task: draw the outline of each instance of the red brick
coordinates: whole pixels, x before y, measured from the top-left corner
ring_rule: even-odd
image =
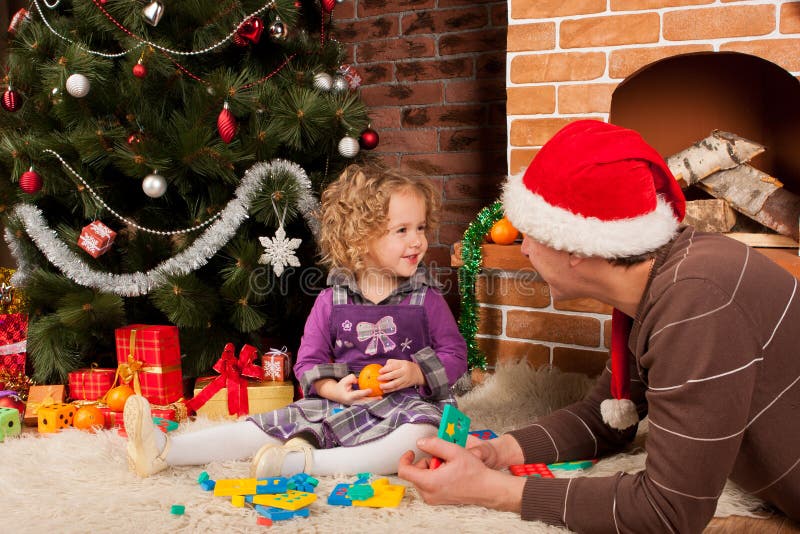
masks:
[[[502,310],[495,308],[490,308],[482,306],[478,306],[477,312],[478,316],[478,333],[486,335],[502,335],[503,331],[503,317]]]
[[[429,151],[431,146],[435,146],[437,135],[436,129],[411,129],[403,128],[401,129],[386,129],[379,131],[380,139],[380,145],[383,151],[389,152],[408,153],[424,153]]]
[[[403,16],[402,22],[402,31],[404,35],[421,34],[442,34],[450,32],[459,32],[472,29],[483,28],[488,25],[488,9],[484,6],[444,10],[443,9],[422,11],[417,9],[413,14]]]
[[[358,62],[368,63],[377,60],[394,60],[427,57],[433,57],[435,53],[435,42],[433,38],[429,37],[415,37],[413,38],[406,38],[392,39],[377,41],[368,41],[357,45],[356,57]]]
[[[567,118],[518,119],[512,120],[510,130],[510,136],[509,141],[512,146],[534,147],[543,145],[547,141],[560,129],[570,123],[584,117]]]
[[[478,337],[477,340],[478,347],[485,356],[488,364],[493,366],[499,363],[510,363],[525,360],[529,362],[535,367],[545,366],[550,364],[550,347],[543,345],[502,339]]]
[[[591,298],[579,298],[577,299],[564,300],[554,302],[554,308],[558,310],[584,312],[611,315],[612,307],[606,304]]]
[[[440,219],[451,223],[463,223],[468,224],[472,222],[479,211],[487,205],[487,200],[457,200],[453,201],[445,200],[442,207]]]
[[[510,77],[512,83],[526,83],[589,80],[599,78],[605,73],[606,63],[606,55],[602,52],[558,52],[517,56],[512,59]]]
[[[480,79],[495,78],[501,78],[505,81],[506,63],[505,52],[493,52],[476,56],[476,77]]]
[[[506,44],[506,32],[505,28],[494,29],[493,28],[476,31],[444,35],[439,38],[439,53],[442,55],[452,55],[476,52],[480,52],[486,50],[501,50],[505,48]]]
[[[785,34],[794,33],[800,33],[800,1],[781,4],[780,17],[780,32]]]
[[[456,80],[448,81],[445,85],[445,103],[451,103],[480,102],[501,101],[505,101],[506,95],[505,80],[495,79],[465,80]]]
[[[404,62],[396,64],[397,76],[397,81],[420,80],[432,80],[454,78],[464,78],[474,76],[474,67],[472,58],[465,57],[442,60],[429,60]]]
[[[439,134],[439,146],[441,150],[446,151],[506,150],[507,142],[506,129],[502,127],[478,127],[474,128],[463,128],[455,130],[441,130]]]
[[[609,357],[608,351],[596,350],[596,351],[566,347],[553,347],[553,366],[565,372],[573,372],[585,374],[593,378],[602,372]]]
[[[337,21],[341,21],[355,18],[355,2],[343,2],[341,3],[337,3],[334,12]]]
[[[511,151],[510,159],[509,174],[516,175],[526,170],[530,163],[538,152],[538,149],[515,149]]]
[[[492,25],[497,26],[507,26],[508,14],[508,6],[507,2],[503,2],[496,5],[491,6],[491,21]]]
[[[515,0],[512,4],[511,15],[512,19],[537,19],[558,17],[603,12],[606,8],[606,0],[575,0],[567,2],[560,0]]]
[[[555,112],[556,106],[556,95],[555,86],[531,86],[527,87],[509,87],[507,90],[507,100],[506,107],[508,115],[529,114],[549,114]]]
[[[510,52],[544,50],[550,50],[555,48],[556,37],[555,32],[555,23],[551,22],[514,25],[508,27],[507,50]]]
[[[558,94],[558,107],[559,113],[565,114],[586,113],[598,112],[601,113],[606,113],[610,110],[610,106],[613,93],[618,84],[582,84],[580,85],[564,85],[559,87]]]
[[[543,308],[549,306],[551,302],[549,287],[536,273],[528,273],[527,275],[515,276],[508,276],[480,275],[476,283],[476,298],[480,303],[488,304],[534,308]]]
[[[488,106],[489,115],[488,124],[491,126],[502,126],[505,128],[507,125],[507,115],[505,103],[490,103]]]
[[[400,108],[377,108],[373,107],[369,109],[370,123],[371,127],[377,130],[380,134],[383,129],[390,128],[399,128],[401,125]]]
[[[388,13],[393,13],[410,11],[433,8],[435,5],[435,0],[383,0],[379,2],[369,1],[362,1],[358,3],[358,17],[363,18],[371,16],[382,16]]]
[[[505,153],[454,153],[434,153],[426,155],[415,155],[404,157],[403,162],[419,172],[430,175],[457,175],[493,173],[504,172],[506,166]]]
[[[400,21],[398,16],[394,15],[388,15],[369,19],[361,19],[343,24],[341,22],[337,25],[336,32],[336,36],[339,40],[351,43],[359,43],[370,40],[377,39],[384,39],[399,36]]]
[[[570,48],[648,43],[657,42],[659,38],[660,22],[658,13],[643,13],[637,14],[583,18],[563,21],[560,26],[559,43],[562,48]]]
[[[708,51],[713,51],[712,45],[699,44],[697,45],[669,46],[662,47],[640,48],[633,48],[614,50],[610,53],[609,60],[609,77],[614,78],[623,79],[645,66],[665,58],[677,55]]]
[[[448,106],[428,106],[409,108],[403,110],[402,115],[402,122],[405,127],[431,126],[453,126],[483,124],[487,118],[485,107],[480,105],[452,105]]]
[[[611,0],[611,11],[629,11],[657,9],[665,7],[671,7],[693,5],[711,4],[715,0]]]
[[[448,200],[465,199],[479,199],[484,200],[493,196],[499,197],[501,189],[501,185],[505,179],[505,175],[472,175],[470,176],[455,176],[447,178],[445,182],[445,195]]]
[[[746,6],[732,6],[670,11],[663,13],[663,34],[665,39],[676,41],[681,40],[708,39],[729,37],[765,35],[773,31],[776,25],[775,16],[776,11],[774,5],[750,5]]]
[[[766,39],[764,40],[741,42],[734,42],[723,44],[720,48],[721,51],[734,51],[754,55],[775,63],[790,72],[800,71],[800,54],[797,53],[800,48],[800,39]]]
[[[489,5],[493,7],[499,5],[505,5],[506,1],[500,2],[496,0],[439,0],[437,5],[440,7],[469,6],[477,4],[484,4]]]
[[[440,103],[443,97],[443,89],[442,82],[438,82],[407,84],[371,85],[362,87],[360,93],[361,98],[368,107],[388,105],[418,105]]]
[[[374,63],[376,64],[364,65],[357,65],[355,68],[362,78],[362,84],[365,85],[381,83],[392,81],[394,80],[394,72],[392,63]]]
[[[464,232],[466,229],[466,223],[455,223],[449,222],[444,224],[440,224],[439,231],[439,239],[441,243],[455,243],[462,240]]]
[[[538,340],[585,346],[598,346],[600,342],[600,321],[594,318],[572,315],[511,309],[506,312],[506,336],[513,338]]]
[[[604,346],[608,349],[610,348],[611,340],[611,319],[603,321],[603,342]]]

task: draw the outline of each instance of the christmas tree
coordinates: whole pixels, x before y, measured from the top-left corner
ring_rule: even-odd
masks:
[[[19,265],[13,281],[25,291],[29,305],[28,352],[37,382],[64,382],[68,371],[94,363],[114,367],[114,329],[129,323],[178,325],[185,376],[197,376],[217,361],[226,342],[254,344],[263,351],[275,337],[290,346],[298,341],[315,290],[324,284],[324,274],[316,270],[315,210],[320,189],[360,151],[377,143],[376,133],[368,128],[368,112],[357,95],[358,74],[344,63],[343,49],[331,36],[335,0],[194,0],[187,2],[100,0],[33,0],[28,10],[20,10],[11,23],[0,114],[0,196],[8,244]]]

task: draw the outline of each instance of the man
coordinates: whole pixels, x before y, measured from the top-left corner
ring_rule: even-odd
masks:
[[[446,461],[438,470],[427,470],[427,459],[414,464],[413,453],[406,453],[400,461],[398,476],[415,484],[426,502],[476,504],[520,513],[524,520],[538,520],[582,532],[699,532],[710,521],[727,478],[796,520],[800,518],[800,330],[800,301],[797,280],[764,256],[742,244],[719,234],[705,234],[680,225],[686,205],[681,190],[661,157],[636,132],[596,121],[577,121],[563,128],[542,148],[521,179],[509,179],[502,197],[506,215],[524,234],[522,252],[550,286],[554,300],[590,297],[613,306],[611,363],[587,398],[524,427],[487,442],[471,441],[465,449],[432,437],[419,442],[419,449]],[[499,469],[518,463],[546,463],[593,458],[620,451],[635,435],[639,417],[649,416],[646,469],[638,473],[609,476],[547,479],[514,477]]]

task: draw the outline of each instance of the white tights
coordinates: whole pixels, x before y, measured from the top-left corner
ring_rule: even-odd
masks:
[[[346,475],[368,472],[377,475],[395,474],[400,456],[407,450],[413,450],[418,459],[424,454],[415,446],[418,439],[437,435],[437,427],[425,424],[404,424],[383,438],[359,446],[312,450],[313,466],[310,474],[317,476]],[[267,434],[251,421],[240,421],[212,427],[195,432],[174,435],[170,437],[171,444],[165,461],[172,466],[191,465],[201,465],[215,461],[250,459],[263,445],[270,443],[282,444],[282,441]],[[304,455],[298,451],[286,455],[282,469],[282,476],[291,476],[303,471]],[[167,441],[163,433],[155,431],[161,450]]]

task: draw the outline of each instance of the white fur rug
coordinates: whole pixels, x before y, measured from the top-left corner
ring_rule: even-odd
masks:
[[[97,532],[131,533],[194,532],[250,532],[260,530],[254,510],[233,507],[228,499],[201,490],[197,482],[198,474],[205,469],[213,479],[248,477],[249,462],[214,463],[203,467],[176,468],[147,479],[139,479],[127,469],[124,441],[114,430],[92,434],[70,429],[58,434],[41,436],[29,432],[0,444],[0,531],[17,533],[74,533]],[[523,523],[516,514],[491,511],[471,506],[427,506],[410,487],[399,508],[329,507],[327,497],[338,482],[353,482],[355,477],[323,477],[317,489],[318,499],[310,508],[310,517],[277,522],[270,529],[275,532],[420,532],[433,529],[463,533],[508,532],[523,529],[528,532],[567,532],[541,523]],[[524,364],[504,366],[460,399],[460,408],[472,418],[471,429],[489,428],[500,434],[580,398],[591,385],[591,380],[581,375],[545,369],[535,370]],[[729,485],[718,507],[717,516],[754,515],[761,503]],[[585,474],[592,476],[639,470],[644,466],[644,452],[634,449],[631,453],[603,460]],[[200,419],[183,425],[177,433],[214,424],[208,420]],[[185,504],[185,516],[172,516],[169,510],[172,504]],[[636,445],[642,444],[647,431],[641,431]],[[404,483],[395,477],[393,483]]]

